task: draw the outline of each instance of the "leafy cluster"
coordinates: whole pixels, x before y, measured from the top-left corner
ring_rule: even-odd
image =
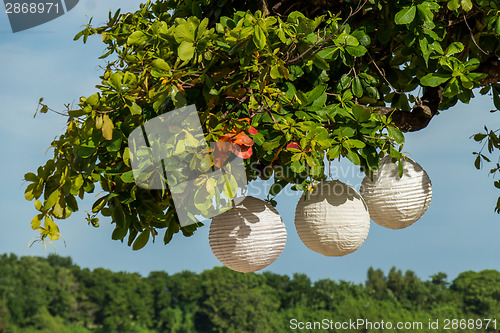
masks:
[[[87,221],[98,226],[98,214],[111,217],[116,226],[111,238],[123,241],[128,234],[128,244],[138,250],[158,234],[158,229],[166,229],[163,242],[168,243],[178,231],[189,237],[201,223],[180,228],[168,186],[162,191],[142,189],[134,183],[127,140],[134,129],[161,114],[191,104],[196,105],[208,142],[231,141],[231,133],[244,133],[245,162],[248,179],[267,178],[274,174],[273,196],[289,183],[297,190],[306,190],[325,177],[325,163],[344,156],[367,172],[378,168],[382,157],[388,154],[396,160],[402,159],[405,127],[395,123],[396,113],[413,114],[412,109],[430,103],[431,116],[461,101],[467,103],[473,96],[473,89],[483,85],[482,93],[487,93],[491,85],[481,83],[489,75],[479,71],[480,65],[492,54],[497,54],[500,13],[493,1],[450,0],[400,1],[372,0],[363,2],[343,1],[329,9],[322,4],[296,2],[298,11],[267,13],[268,9],[234,0],[161,0],[153,3],[149,1],[134,13],[109,15],[109,23],[101,27],[88,26],[75,37],[85,42],[89,36],[99,34],[107,48],[102,57],[109,59],[95,94],[81,98],[76,109],[67,111],[68,123],[66,132],[53,141],[54,157],[34,173],[27,173],[26,199],[33,200],[39,213],[31,223],[32,228],[40,231],[42,240],[59,238],[59,230],[53,219],[65,219],[79,209],[75,197],[83,198],[99,185],[106,194],[95,202]],[[437,102],[421,99],[439,88]],[[176,146],[183,146],[187,137],[179,137]],[[277,1],[268,1],[270,8],[279,8]],[[47,112],[49,108],[41,103],[41,112]],[[314,7],[314,15],[305,16]]]
[[[340,322],[362,318],[374,322],[422,322],[425,328],[431,318],[441,320],[439,332],[449,332],[442,321],[446,318],[463,319],[452,332],[498,332],[498,322],[491,321],[487,330],[485,319],[496,319],[500,309],[499,294],[500,272],[492,270],[477,272],[463,272],[449,284],[445,273],[438,273],[423,281],[412,271],[403,272],[395,268],[386,273],[370,267],[364,284],[324,279],[313,282],[305,274],[295,274],[291,277],[270,272],[241,274],[220,266],[197,274],[187,271],[173,274],[157,271],[143,277],[136,273],[112,272],[102,268],[91,270],[78,267],[71,259],[51,255],[47,258],[21,257],[2,255],[0,259],[0,332],[29,333],[103,332],[107,333],[204,332],[289,332],[292,318],[305,322],[321,321],[325,318]],[[348,332],[379,331],[361,327]],[[303,329],[305,333],[319,330]]]
[[[495,130],[491,130],[484,126],[484,132],[475,134],[473,137],[476,142],[483,143],[481,150],[477,152],[473,152],[475,156],[474,166],[478,169],[482,169],[483,163],[488,163],[492,161],[486,154],[492,155],[496,153],[499,148],[500,150],[500,137],[499,135],[500,129]],[[493,167],[489,170],[489,174],[495,177],[500,170],[500,156],[495,164],[493,162]],[[500,214],[500,195],[495,206],[495,211]],[[498,189],[500,189],[500,180],[496,179],[498,180],[494,180],[494,186]],[[486,147],[487,153],[483,151]],[[498,96],[494,99],[497,100]]]

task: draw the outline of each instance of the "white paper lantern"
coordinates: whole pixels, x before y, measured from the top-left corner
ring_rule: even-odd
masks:
[[[295,224],[297,232],[301,240],[309,249],[327,256],[344,256],[357,250],[365,240],[368,234],[370,226],[370,219],[367,208],[360,194],[353,188],[337,180],[319,183],[311,194],[303,195],[296,206]]]
[[[392,229],[400,229],[408,227],[421,218],[428,208],[430,204],[432,196],[432,187],[431,182],[427,174],[418,163],[407,157],[403,160],[403,176],[399,178],[398,163],[393,163],[390,156],[386,156],[381,162],[380,169],[374,172],[372,181],[368,176],[363,179],[361,186],[361,193],[368,207],[371,219],[378,224],[384,227]]]
[[[262,200],[248,196],[235,208],[213,218],[209,233],[209,243],[214,254],[221,263],[233,270],[245,273],[260,270],[266,267],[276,260],[282,252],[285,246],[287,235],[286,229],[279,214],[273,206]]]

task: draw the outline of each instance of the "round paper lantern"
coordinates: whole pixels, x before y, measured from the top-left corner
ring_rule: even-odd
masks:
[[[367,175],[362,182],[361,187],[361,192],[368,207],[371,219],[378,224],[384,227],[392,229],[401,229],[409,226],[421,218],[430,205],[432,194],[432,187],[431,182],[427,174],[418,163],[407,157],[402,161],[403,165],[403,175],[400,179],[399,174],[398,163],[393,163],[390,156],[387,156],[382,159],[380,169],[374,172],[373,181]]]
[[[296,206],[295,225],[298,234],[303,243],[310,249],[326,256],[344,256],[357,250],[365,240],[368,234],[370,226],[370,219],[367,208],[360,194],[353,188],[337,180],[319,183],[312,193],[303,195]]]
[[[210,226],[209,237],[210,246],[214,254],[221,263],[233,270],[245,273],[260,270],[266,267],[276,260],[282,252],[285,246],[287,235],[285,227],[280,216],[273,206],[262,200],[248,196],[236,206],[236,207],[213,218]]]

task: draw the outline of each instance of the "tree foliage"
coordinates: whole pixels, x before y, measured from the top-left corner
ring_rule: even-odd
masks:
[[[2,255],[0,259],[0,332],[28,333],[35,332],[51,333],[56,332],[96,333],[216,332],[290,332],[290,319],[306,322],[321,322],[324,318],[340,322],[361,318],[374,322],[421,322],[426,326],[430,319],[464,319],[469,325],[471,320],[497,319],[500,308],[498,284],[500,273],[492,270],[460,273],[448,288],[444,272],[436,274],[443,283],[421,280],[411,271],[402,272],[394,267],[386,274],[380,270],[370,268],[365,285],[324,279],[313,282],[305,274],[281,275],[269,272],[241,274],[221,266],[197,274],[186,271],[174,274],[157,271],[143,277],[136,273],[112,272],[102,268],[90,270],[77,267],[70,259],[51,255],[47,258],[21,257]],[[499,331],[492,321],[488,328],[476,326],[472,329],[452,329],[457,332],[488,332]],[[361,327],[348,332],[360,332],[375,331]],[[449,332],[441,323],[439,332]]]
[[[496,1],[478,0],[418,0],[314,1],[160,0],[143,4],[136,13],[110,13],[108,23],[100,27],[89,25],[74,38],[86,41],[90,36],[100,35],[106,48],[102,58],[108,61],[95,94],[80,98],[78,106],[63,113],[68,117],[67,130],[52,142],[54,156],[34,173],[27,173],[26,199],[33,200],[38,213],[31,223],[32,229],[41,231],[41,239],[57,240],[60,236],[55,219],[65,219],[78,209],[76,197],[83,198],[100,186],[105,194],[96,200],[87,219],[90,224],[98,226],[98,214],[111,218],[116,227],[111,238],[124,241],[138,250],[157,236],[159,229],[166,229],[163,240],[167,244],[178,231],[189,237],[200,224],[180,228],[168,187],[163,191],[141,189],[133,182],[127,138],[133,129],[163,113],[191,104],[196,105],[208,141],[231,141],[243,147],[248,180],[274,176],[271,197],[288,184],[303,192],[325,177],[325,164],[338,158],[346,158],[366,172],[378,169],[382,156],[391,155],[394,161],[403,159],[404,132],[420,130],[426,126],[433,116],[459,102],[468,103],[481,86],[480,94],[492,93],[496,109],[500,107],[499,96],[500,12]],[[500,147],[496,132],[475,135],[477,142],[487,138],[489,153]],[[476,166],[488,158],[479,151]],[[179,136],[175,144],[182,146],[187,137]],[[41,113],[51,110],[40,100]],[[192,169],[201,168],[199,163],[192,163]]]

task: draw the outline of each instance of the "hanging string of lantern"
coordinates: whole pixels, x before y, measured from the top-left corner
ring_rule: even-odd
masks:
[[[262,200],[249,196],[234,208],[213,218],[209,232],[209,243],[213,253],[221,263],[233,270],[245,273],[260,270],[266,267],[276,260],[282,252],[285,246],[287,235],[286,229],[279,214],[273,206]]]
[[[370,219],[367,208],[362,197],[355,189],[337,180],[319,183],[311,193],[305,193],[297,203],[295,218],[295,226],[300,239],[309,249],[327,256],[344,256],[357,250],[364,243],[370,228]]]
[[[420,219],[429,207],[432,197],[432,185],[429,177],[420,165],[408,157],[402,159],[403,176],[399,177],[399,168],[397,163],[393,163],[390,156],[386,156],[381,162],[380,168],[373,173],[373,177],[366,176],[361,183],[361,193],[368,207],[371,219],[376,223],[381,226],[392,229],[400,229],[408,227]]]
[[[419,164],[407,157],[401,160],[403,173],[400,178],[398,164],[392,162],[391,156],[386,156],[382,161],[379,169],[363,179],[359,193],[352,187],[338,180],[324,181],[315,186],[312,192],[305,192],[298,201],[295,212],[295,228],[303,244],[311,250],[326,256],[344,256],[358,250],[367,238],[370,227],[370,219],[379,225],[392,229],[400,229],[408,227],[420,219],[429,207],[432,196],[432,186],[428,175]],[[235,271],[246,273],[263,269],[275,261],[284,250],[287,234],[286,229],[280,216],[273,206],[262,200],[252,197],[246,197],[241,203],[230,210],[213,218],[210,228],[209,241],[213,253],[222,264]]]

